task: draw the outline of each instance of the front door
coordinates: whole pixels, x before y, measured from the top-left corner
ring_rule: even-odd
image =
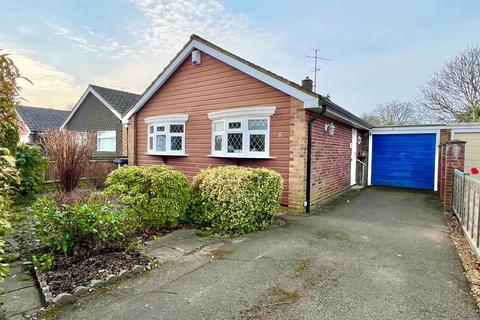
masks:
[[[352,132],[351,151],[351,185],[355,185],[356,183],[356,177],[357,157],[357,143],[358,137],[357,138],[358,133],[357,130],[352,128]]]

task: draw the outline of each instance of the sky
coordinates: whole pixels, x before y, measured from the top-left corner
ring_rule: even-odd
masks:
[[[319,61],[317,93],[331,95],[333,101],[357,115],[370,111],[379,105],[392,100],[413,101],[417,98],[418,88],[449,59],[466,47],[480,43],[480,0],[443,1],[439,0],[405,1],[353,1],[207,0],[75,0],[5,0],[0,13],[0,49],[10,54],[24,76],[34,83],[21,82],[23,105],[71,109],[90,83],[138,93],[142,92],[157,76],[194,33],[256,64],[298,83],[306,76],[313,78],[312,60],[306,57],[316,48],[320,56],[329,59]]]

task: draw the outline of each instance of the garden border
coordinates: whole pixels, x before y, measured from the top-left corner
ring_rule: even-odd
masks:
[[[75,303],[78,298],[96,289],[110,285],[120,280],[122,280],[137,274],[142,273],[153,268],[152,264],[150,261],[146,266],[136,265],[130,270],[123,269],[117,274],[110,274],[102,280],[95,279],[91,280],[89,286],[78,286],[68,292],[62,292],[55,296],[54,297],[46,281],[43,273],[34,265],[34,271],[35,277],[39,285],[42,297],[48,306],[52,304],[59,306]]]

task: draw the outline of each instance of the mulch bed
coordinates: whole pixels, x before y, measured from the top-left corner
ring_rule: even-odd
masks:
[[[67,258],[63,257],[56,257],[55,262],[54,269],[44,273],[48,285],[51,291],[54,296],[62,292],[69,292],[77,286],[88,286],[91,280],[102,279],[111,274],[117,274],[122,270],[130,270],[136,265],[146,266],[148,263],[148,259],[137,252],[122,252],[110,252],[85,258],[71,257]]]
[[[455,245],[463,266],[465,275],[470,285],[472,294],[477,304],[477,308],[480,309],[480,264],[477,258],[463,232],[463,230],[457,218],[450,212],[445,212],[445,216],[447,220],[450,231],[450,235]]]

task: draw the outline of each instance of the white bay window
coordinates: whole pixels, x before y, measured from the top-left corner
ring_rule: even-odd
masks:
[[[260,107],[237,108],[214,112],[208,114],[210,120],[212,120],[212,156],[227,157],[260,158],[270,158],[269,148],[270,134],[270,118],[275,112],[276,107],[265,107]]]
[[[162,116],[146,118],[145,121],[147,125],[147,153],[154,155],[185,155],[185,123],[188,119],[188,115],[165,115],[167,116]]]

